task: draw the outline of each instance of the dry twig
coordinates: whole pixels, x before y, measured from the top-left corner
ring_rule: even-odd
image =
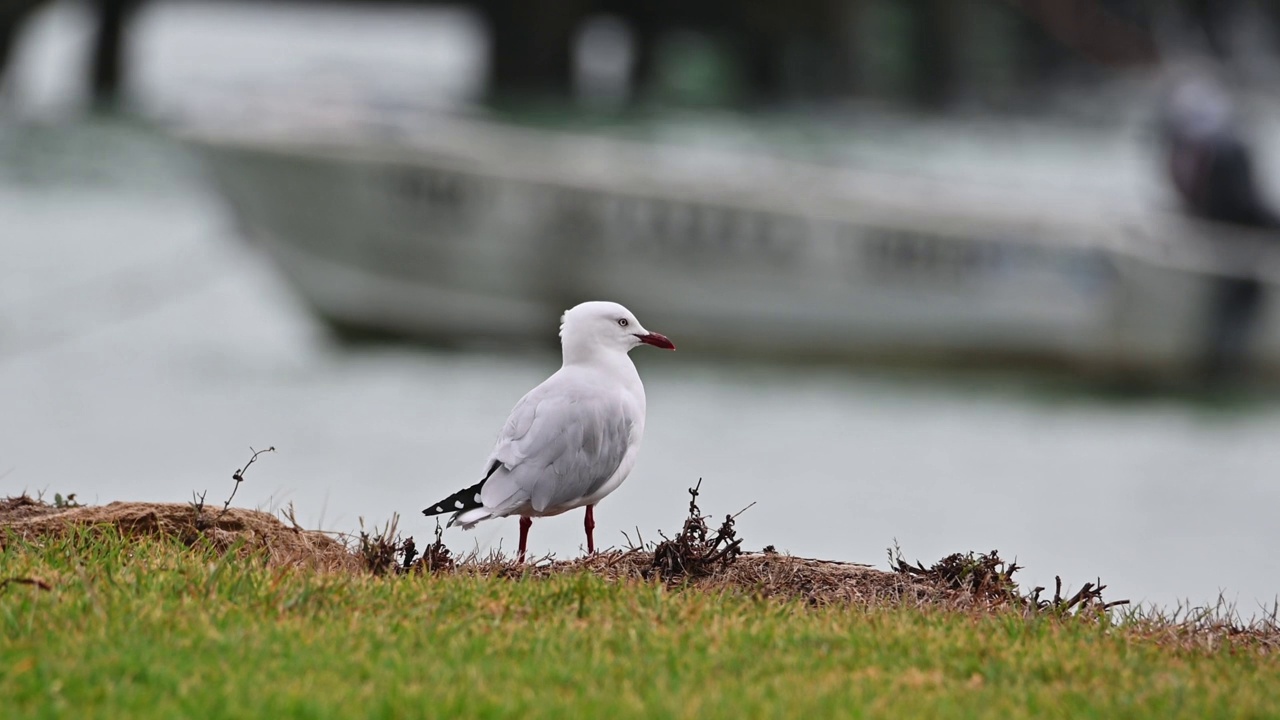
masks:
[[[689,489],[690,497],[688,516],[680,533],[673,539],[664,538],[655,548],[653,554],[653,567],[662,579],[668,581],[680,577],[697,577],[709,574],[719,567],[727,566],[741,555],[742,539],[737,537],[734,523],[737,515],[727,515],[718,530],[713,535],[697,504],[701,482],[700,478],[695,487]]]
[[[240,485],[244,480],[243,475],[248,469],[258,458],[261,454],[269,452],[275,452],[274,445],[263,450],[254,450],[251,445],[249,448],[253,454],[243,468],[238,469],[233,473],[232,478],[235,482],[232,492],[226,501],[220,515],[224,515],[228,510],[233,499]],[[201,496],[201,502],[203,502],[203,496]]]
[[[10,577],[0,581],[0,592],[4,592],[10,584],[16,584],[32,586],[42,590],[49,591],[53,589],[52,585],[42,579],[34,577]]]

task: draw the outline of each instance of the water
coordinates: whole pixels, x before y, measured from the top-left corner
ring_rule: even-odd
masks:
[[[123,500],[186,502],[198,491],[221,503],[252,446],[279,448],[249,471],[236,504],[277,510],[292,502],[304,524],[343,531],[401,513],[403,529],[422,538],[435,526],[417,511],[475,478],[494,435],[516,398],[556,368],[555,355],[462,354],[399,348],[336,347],[256,252],[239,240],[221,206],[183,153],[143,124],[51,120],[14,122],[12,113],[0,133],[0,494],[45,490],[100,503]],[[910,557],[930,561],[951,551],[999,549],[1025,566],[1023,581],[1052,587],[1055,572],[1074,587],[1101,575],[1112,596],[1165,604],[1213,601],[1221,590],[1248,614],[1280,592],[1277,524],[1280,405],[1264,398],[1224,410],[1171,398],[1121,401],[1013,381],[942,380],[847,369],[714,364],[699,357],[636,351],[648,391],[650,412],[644,451],[633,477],[599,507],[597,538],[613,545],[638,526],[646,539],[679,528],[688,486],[703,478],[703,509],[723,514],[757,502],[738,522],[749,548],[771,544],[795,554],[883,564],[885,548],[897,540]],[[581,514],[537,521],[530,541],[535,550],[573,556],[581,545]],[[454,548],[514,543],[514,519],[447,534]],[[55,90],[20,94],[22,112],[52,117],[68,97]],[[156,108],[181,97],[184,81],[156,79],[140,100]],[[33,77],[55,75],[31,59],[49,51],[29,46],[21,88],[41,86]],[[212,12],[203,6],[179,6],[148,22],[181,27],[182,12]],[[403,26],[403,17],[372,14],[363,23]],[[660,331],[662,318],[643,318]]]

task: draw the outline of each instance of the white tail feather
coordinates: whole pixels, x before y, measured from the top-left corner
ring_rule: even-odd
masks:
[[[460,512],[454,515],[447,526],[459,525],[465,530],[470,530],[479,522],[484,520],[491,519],[495,517],[488,509],[481,507]]]

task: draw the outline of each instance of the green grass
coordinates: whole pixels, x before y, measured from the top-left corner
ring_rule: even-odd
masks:
[[[260,560],[195,551],[174,543],[126,541],[115,534],[81,532],[37,545],[8,539],[0,556],[0,578],[41,578],[52,590],[12,583],[0,591],[0,717],[307,717],[797,717],[1280,717],[1280,658],[1249,649],[1215,651],[1161,645],[1121,626],[1004,614],[977,615],[904,608],[822,609],[699,592],[671,592],[639,583],[611,584],[588,574],[525,580],[466,577],[321,575],[266,567]]]

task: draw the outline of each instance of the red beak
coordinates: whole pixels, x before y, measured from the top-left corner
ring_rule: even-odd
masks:
[[[664,335],[657,333],[649,333],[645,335],[636,335],[642,343],[651,345],[658,348],[676,351],[676,347],[672,341]]]

